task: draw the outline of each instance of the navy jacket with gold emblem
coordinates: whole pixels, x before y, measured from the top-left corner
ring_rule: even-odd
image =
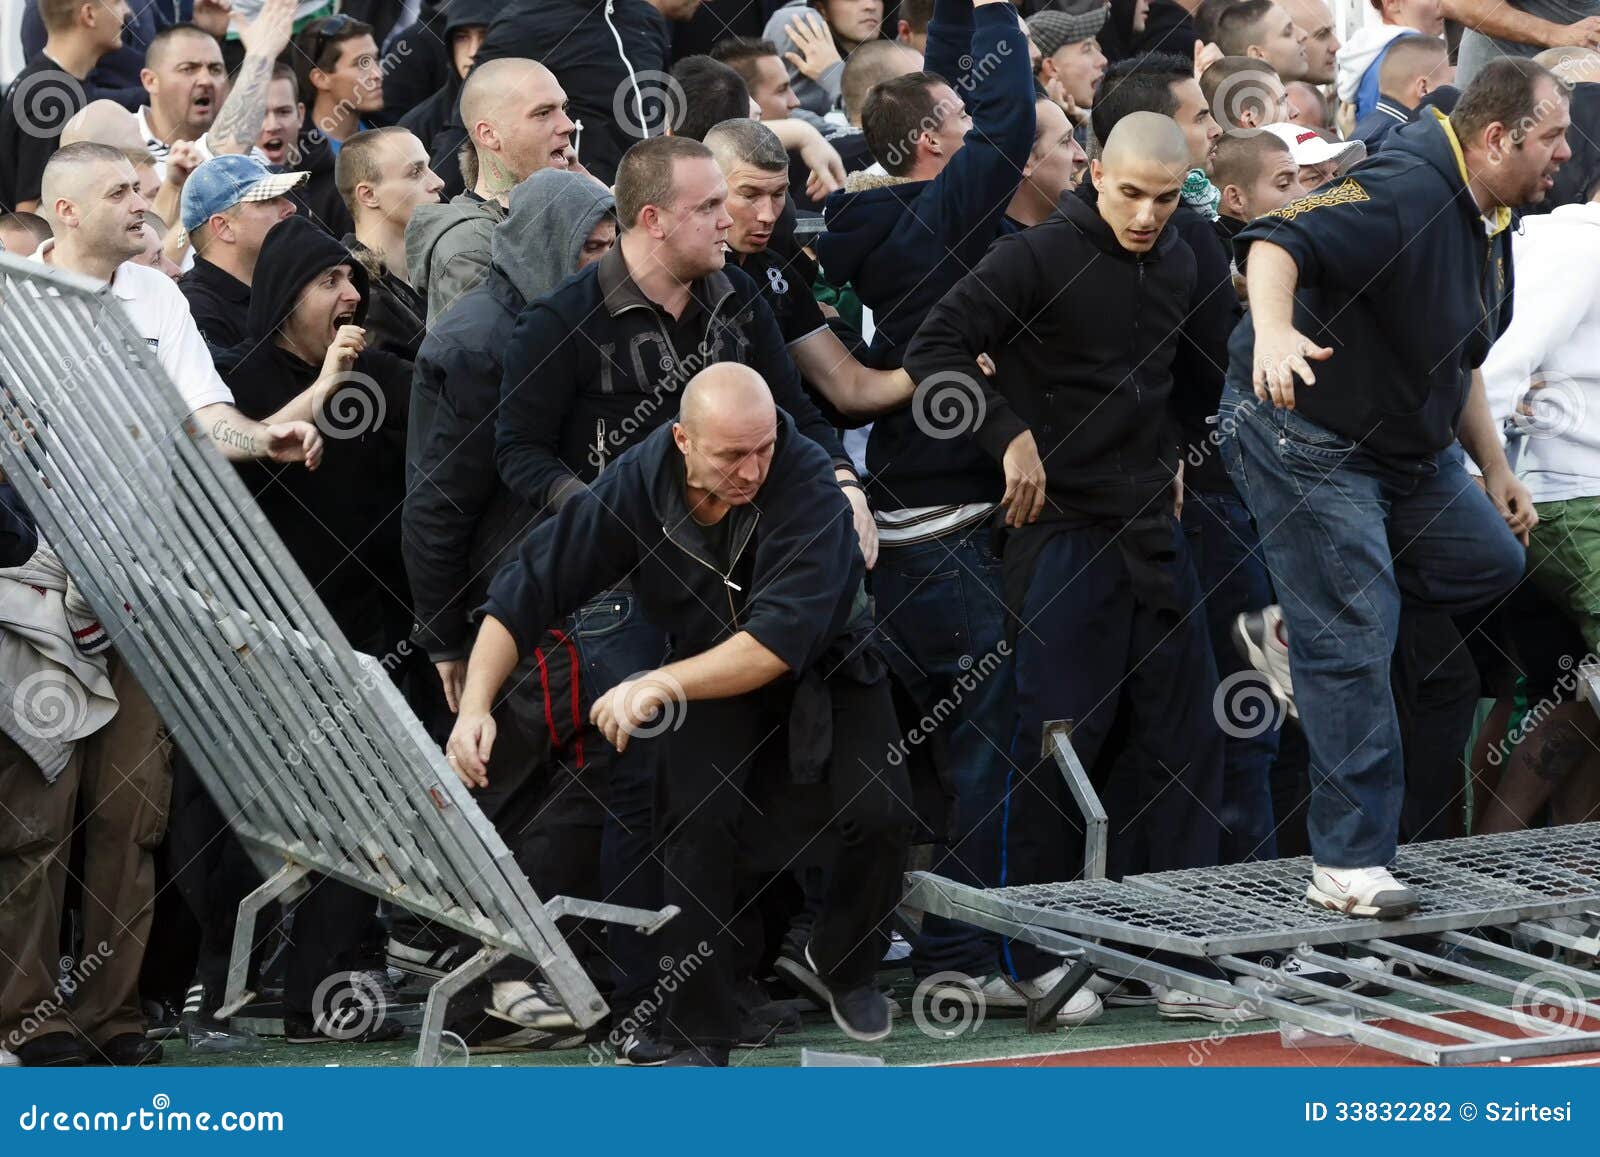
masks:
[[[1310,339],[1335,351],[1329,360],[1315,364],[1316,383],[1296,387],[1297,413],[1385,458],[1419,458],[1433,455],[1453,443],[1474,371],[1511,320],[1511,211],[1502,208],[1488,221],[1468,192],[1461,148],[1447,119],[1430,110],[1422,118],[1391,133],[1382,152],[1347,175],[1251,224],[1239,235],[1240,252],[1252,241],[1269,240],[1291,254],[1299,269],[1294,325]],[[1255,331],[1248,312],[1229,343],[1229,384],[1249,394]]]

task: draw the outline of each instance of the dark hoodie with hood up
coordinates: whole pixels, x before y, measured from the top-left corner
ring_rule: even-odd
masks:
[[[872,310],[876,328],[868,360],[879,368],[897,368],[918,325],[945,293],[981,259],[995,238],[1014,229],[1004,216],[1032,147],[1035,130],[1034,83],[1029,66],[1027,40],[1014,9],[1007,3],[972,8],[968,0],[936,0],[926,45],[925,68],[949,80],[974,121],[963,146],[936,177],[926,182],[853,173],[845,189],[828,196],[825,208],[827,231],[815,243],[825,278],[835,285],[851,284],[864,305]],[[879,510],[998,501],[1003,491],[1002,472],[974,446],[960,439],[937,440],[922,433],[910,408],[876,420],[868,447],[869,489]]]
[[[594,179],[563,170],[541,170],[513,189],[508,217],[494,230],[490,268],[482,284],[471,290],[429,332],[416,361],[408,438],[408,485],[403,518],[403,537],[416,621],[414,635],[435,662],[466,657],[472,638],[469,612],[483,601],[491,578],[534,522],[537,511],[501,484],[495,462],[495,412],[499,403],[504,351],[525,303],[543,296],[576,270],[586,239],[603,217],[614,212],[614,197]]]
[[[1328,453],[1348,453],[1347,439],[1367,453],[1390,459],[1429,459],[1455,441],[1472,374],[1512,319],[1512,211],[1499,208],[1487,223],[1468,188],[1463,155],[1448,119],[1431,108],[1418,121],[1393,130],[1379,153],[1346,176],[1259,219],[1239,233],[1240,251],[1259,240],[1280,246],[1294,259],[1299,275],[1292,323],[1315,344],[1333,348],[1331,358],[1315,364],[1316,384],[1295,390],[1295,412],[1334,435]],[[1230,340],[1228,385],[1249,398],[1255,339],[1254,318],[1248,311]]]
[[[324,459],[315,472],[301,465],[254,461],[237,466],[263,511],[349,641],[356,649],[383,649],[386,624],[409,613],[400,554],[399,513],[404,483],[402,445],[409,401],[410,363],[370,348],[357,358],[348,381],[331,396],[318,423],[324,434]],[[341,244],[314,223],[297,215],[274,227],[263,244],[253,278],[246,341],[218,355],[218,367],[241,412],[259,421],[280,409],[316,382],[320,369],[277,345],[274,339],[307,285],[333,267],[346,264],[362,297],[354,323],[363,321],[369,288],[366,272]]]

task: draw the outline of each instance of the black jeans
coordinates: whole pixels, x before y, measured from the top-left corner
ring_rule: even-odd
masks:
[[[912,818],[910,791],[905,769],[888,758],[899,737],[887,680],[866,686],[838,677],[831,679],[833,740],[827,783],[813,792],[820,804],[789,811],[772,805],[771,796],[785,787],[792,683],[788,679],[736,698],[687,703],[681,727],[649,742],[665,744],[657,804],[665,863],[665,900],[682,908],[663,933],[671,960],[662,960],[667,1013],[662,1039],[705,1047],[730,1046],[738,1035],[739,1017],[733,997],[740,951],[731,934],[740,887],[756,864],[773,868],[770,844],[756,832],[773,825],[800,839],[793,861],[824,853],[828,884],[810,943],[813,959],[829,984],[848,989],[869,983],[888,943],[882,924],[897,903]]]

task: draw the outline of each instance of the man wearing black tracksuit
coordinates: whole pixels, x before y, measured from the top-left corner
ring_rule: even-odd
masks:
[[[680,418],[634,446],[530,536],[491,585],[448,758],[465,782],[478,782],[494,738],[487,711],[501,681],[547,625],[628,576],[646,620],[669,636],[673,662],[628,679],[599,697],[591,715],[620,750],[663,748],[657,821],[665,867],[665,899],[682,909],[663,933],[672,967],[662,1034],[681,1048],[672,1064],[725,1064],[740,1024],[734,997],[737,946],[731,933],[741,879],[760,850],[749,824],[758,817],[780,815],[809,842],[827,832],[836,839],[823,905],[806,952],[810,963],[827,981],[836,1022],[858,1041],[880,1040],[890,1032],[887,1004],[870,982],[888,941],[881,924],[896,903],[910,818],[905,770],[889,762],[897,734],[884,665],[871,644],[861,559],[849,508],[832,476],[828,455],[777,408],[760,376],[746,366],[719,364],[697,374],[685,388]],[[786,782],[805,784],[826,797],[821,815],[771,801]]]
[[[1044,722],[1073,719],[1072,741],[1087,768],[1101,759],[1114,718],[1125,703],[1142,754],[1130,817],[1138,824],[1119,852],[1128,869],[1158,870],[1215,863],[1222,736],[1210,711],[1217,680],[1199,608],[1200,591],[1171,499],[1177,464],[1176,430],[1168,412],[1180,334],[1197,301],[1194,255],[1166,225],[1188,162],[1182,135],[1170,118],[1137,111],[1118,124],[1082,193],[1067,193],[1050,220],[997,242],[982,262],[935,307],[911,343],[905,364],[919,382],[957,373],[983,390],[985,404],[972,438],[995,459],[1007,463],[1010,532],[1003,557],[1008,605],[1023,625],[1015,631],[1018,719],[1004,822],[1005,884],[1062,880],[1074,877],[1063,817],[1076,813],[1050,758],[1039,759]],[[1018,941],[1006,949],[1014,976],[1039,975],[1051,962]],[[1036,473],[1013,473],[1012,458],[1037,446]],[[966,369],[987,351],[998,369],[991,380]],[[1030,497],[1019,495],[1030,476],[1043,486]]]

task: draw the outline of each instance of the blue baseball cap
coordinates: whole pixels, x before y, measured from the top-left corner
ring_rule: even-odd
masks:
[[[226,154],[213,157],[197,167],[185,181],[181,196],[181,224],[186,233],[196,229],[214,215],[225,211],[240,203],[271,200],[303,185],[309,180],[310,172],[301,171],[280,173],[270,170],[257,158],[242,154]]]

